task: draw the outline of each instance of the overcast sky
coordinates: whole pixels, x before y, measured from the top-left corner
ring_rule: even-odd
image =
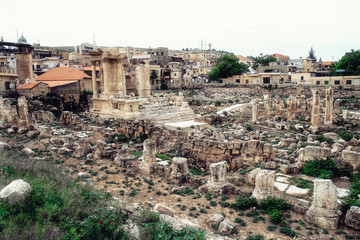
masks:
[[[54,46],[77,45],[84,42],[92,43],[94,33],[97,45],[105,46],[166,47],[171,49],[194,48],[200,48],[201,38],[217,50],[221,49],[245,56],[252,55],[279,53],[290,56],[292,58],[306,57],[312,45],[316,55],[324,60],[338,60],[347,51],[360,49],[360,21],[359,17],[360,9],[360,0],[304,0],[300,1],[280,0],[184,0],[177,1],[169,0],[103,0],[99,1],[87,0],[13,0],[1,2],[1,15],[3,23],[0,27],[0,35],[7,41],[16,41],[17,32],[22,33],[29,43],[37,42],[45,46]]]

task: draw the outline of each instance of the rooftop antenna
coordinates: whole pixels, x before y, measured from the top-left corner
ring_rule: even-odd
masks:
[[[96,46],[95,35],[94,33],[93,36],[93,45]]]
[[[17,43],[19,39],[18,34],[18,29],[16,30],[17,32]]]

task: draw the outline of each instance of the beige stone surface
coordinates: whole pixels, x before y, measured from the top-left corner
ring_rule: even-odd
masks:
[[[306,213],[305,217],[306,221],[317,224],[321,227],[325,228],[332,229],[332,230],[337,228],[338,221],[341,214],[337,200],[336,187],[331,180],[326,179],[316,179],[314,182],[314,192],[313,201],[310,208]]]

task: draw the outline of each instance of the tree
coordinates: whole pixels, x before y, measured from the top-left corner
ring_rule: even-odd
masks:
[[[212,71],[210,72],[208,76],[210,80],[217,80],[220,78],[225,78],[230,77],[235,75],[239,75],[247,71],[248,71],[248,67],[245,63],[240,63],[238,59],[235,55],[223,55],[216,60],[216,64]]]
[[[316,63],[317,59],[315,55],[315,52],[312,46],[309,52],[308,58],[313,59]]]
[[[269,65],[270,62],[274,62],[278,60],[274,57],[270,55],[266,55],[260,54],[260,56],[256,57],[254,57],[254,59],[253,68],[257,69],[261,64],[261,66],[265,66]]]
[[[151,72],[150,79],[153,79],[151,80],[158,78],[158,75],[156,70],[154,68]]]
[[[345,74],[350,75],[360,75],[360,50],[356,50],[355,52],[352,48],[351,52],[347,52],[341,59],[338,63],[332,64],[330,67],[330,69],[333,75],[338,75],[340,74],[335,71],[337,70],[345,70]]]

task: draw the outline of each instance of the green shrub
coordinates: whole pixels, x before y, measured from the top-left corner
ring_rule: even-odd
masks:
[[[0,184],[7,184],[16,179],[22,179],[27,182],[32,186],[32,192],[23,202],[11,205],[9,203],[0,200],[0,231],[1,239],[29,239],[29,234],[32,234],[32,239],[82,239],[89,238],[87,234],[92,228],[94,239],[103,239],[110,234],[115,235],[122,236],[121,240],[127,237],[120,228],[113,228],[114,224],[117,226],[123,216],[110,211],[105,211],[101,214],[105,219],[99,220],[107,223],[110,219],[110,224],[106,225],[96,224],[94,219],[99,215],[96,215],[94,209],[103,208],[107,206],[107,200],[110,199],[110,194],[99,192],[88,187],[78,184],[62,173],[61,169],[52,163],[26,158],[15,153],[9,153],[9,155],[0,155],[0,171],[8,173],[0,177]],[[81,238],[78,236],[85,236]]]
[[[132,190],[129,194],[130,197],[135,197],[137,195],[137,191],[136,190]]]
[[[122,143],[125,142],[129,142],[129,138],[123,135],[118,135],[117,137],[117,141]]]
[[[273,211],[269,213],[270,221],[271,223],[275,224],[279,224],[284,221],[284,216],[282,212],[278,210],[274,209],[276,210],[273,210]]]
[[[255,216],[259,216],[260,214],[256,209],[252,209],[251,211],[246,214],[246,216],[250,217]]]
[[[225,208],[226,207],[230,207],[231,204],[227,202],[223,201],[219,201],[218,203],[220,203],[218,204]]]
[[[334,177],[337,171],[337,167],[333,159],[328,159],[326,160],[315,160],[307,162],[303,167],[303,173],[309,176],[325,178],[330,178]]]
[[[95,209],[93,214],[85,219],[84,221],[80,222],[75,222],[71,223],[71,228],[70,232],[63,236],[63,239],[110,239],[116,236],[116,239],[129,239],[129,238],[123,229],[118,227],[122,222],[124,216],[121,214],[116,214],[108,210]]]
[[[210,193],[207,193],[205,196],[205,197],[209,202],[212,198],[212,197]]]
[[[159,221],[160,220],[160,216],[157,212],[147,211],[142,211],[140,217],[140,221],[142,224],[149,223],[155,223]]]
[[[246,210],[250,208],[258,206],[255,198],[245,197],[240,197],[236,199],[235,203],[231,204],[230,207],[236,210]]]
[[[158,222],[154,223],[147,223],[143,224],[143,232],[146,239],[186,239],[205,240],[205,234],[203,230],[197,229],[187,228],[187,227],[180,230],[176,230],[172,228],[169,224],[170,223],[162,222]]]
[[[268,198],[270,199],[262,200],[259,205],[260,209],[266,210],[269,213],[273,212],[274,210],[283,211],[290,209],[290,205],[283,199],[277,198]]]
[[[214,207],[217,206],[217,202],[215,201],[210,201],[210,205]]]
[[[323,142],[327,142],[328,144],[332,144],[334,142],[332,138],[328,138],[323,136],[324,135],[320,135],[315,138],[315,139],[322,143]]]
[[[294,231],[290,229],[292,228],[285,227],[284,228],[280,228],[280,232],[290,237],[296,237],[297,235],[298,234]]]
[[[197,167],[195,166],[191,168],[190,167],[189,171],[191,174],[196,175],[201,175],[201,170]]]
[[[261,235],[257,235],[253,236],[251,235],[247,237],[247,240],[262,240],[265,238]]]
[[[219,100],[215,101],[215,106],[221,106],[221,101],[217,101]]]
[[[246,222],[240,218],[235,218],[235,223],[238,223],[242,226],[246,226]]]
[[[266,228],[270,231],[275,231],[277,228],[277,226],[271,225]]]
[[[135,156],[138,157],[142,156],[143,153],[140,151],[134,151],[130,152]]]
[[[161,159],[164,160],[170,160],[170,157],[168,155],[164,154],[158,154],[157,152],[156,157]]]
[[[339,130],[336,132],[343,140],[348,141],[350,141],[354,136],[354,135],[345,130]]]
[[[250,125],[246,125],[245,127],[248,132],[249,130],[249,132],[253,131],[253,127]]]

